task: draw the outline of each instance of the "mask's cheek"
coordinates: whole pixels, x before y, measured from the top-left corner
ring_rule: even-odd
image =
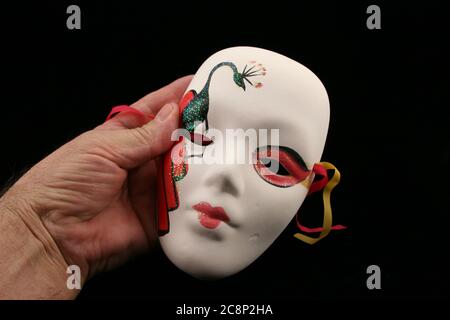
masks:
[[[288,225],[295,215],[302,204],[307,194],[308,190],[301,184],[297,184],[293,186],[285,188],[277,187],[264,181],[255,174],[256,178],[247,181],[247,191],[245,196],[247,221],[245,230],[249,238],[258,234],[260,244],[269,246],[281,233]]]
[[[188,169],[185,176],[181,179],[175,182],[176,190],[177,188],[180,203],[180,207],[184,210],[191,209],[192,205],[193,205],[200,201],[207,201],[201,197],[203,186],[202,188],[201,182],[203,178],[202,172],[202,165],[192,163],[192,159],[189,159],[185,164]]]

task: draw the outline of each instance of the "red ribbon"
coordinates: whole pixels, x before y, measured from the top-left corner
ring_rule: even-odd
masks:
[[[321,178],[312,182],[309,190],[308,195],[321,190],[325,187],[328,182],[328,177],[326,169],[321,165],[319,164],[314,164],[312,171],[315,173],[315,176],[320,176]]]
[[[318,164],[314,164],[312,171],[315,173],[315,176],[320,176],[320,179],[314,181],[311,185],[309,190],[308,195],[314,193],[323,189],[327,184],[329,180],[328,175],[326,169],[322,165]],[[300,212],[297,212],[296,217],[296,223],[298,228],[302,231],[306,233],[315,233],[322,232],[324,228],[320,227],[312,228],[306,227],[300,224],[298,217]],[[336,225],[331,227],[331,230],[339,230],[346,229],[346,227],[342,225]]]
[[[120,105],[112,108],[105,121],[107,121],[109,120],[118,114],[123,112],[126,113],[130,113],[135,114],[140,116],[145,117],[149,120],[152,120],[156,117],[152,115],[150,115],[146,116],[143,112],[127,105]]]

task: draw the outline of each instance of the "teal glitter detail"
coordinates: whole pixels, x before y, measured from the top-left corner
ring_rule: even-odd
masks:
[[[201,100],[198,94],[196,98],[192,99],[188,106],[184,110],[182,116],[183,127],[190,132],[194,132],[195,127],[196,123],[205,121],[209,108],[209,98],[206,94]]]
[[[242,74],[238,72],[238,70],[234,63],[230,62],[223,62],[216,65],[210,72],[206,83],[202,90],[191,100],[183,111],[182,116],[182,124],[185,129],[192,133],[196,126],[196,122],[199,123],[206,121],[206,129],[208,129],[207,115],[209,110],[209,88],[211,81],[213,75],[216,70],[224,66],[227,66],[231,68],[233,72],[233,79],[236,84],[237,85],[245,90],[245,86]]]

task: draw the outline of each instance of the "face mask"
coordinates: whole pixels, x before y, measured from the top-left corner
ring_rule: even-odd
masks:
[[[248,47],[236,47],[223,50],[213,55],[200,67],[179,104],[180,110],[180,127],[184,130],[171,150],[163,157],[160,168],[158,204],[158,222],[161,246],[169,259],[180,269],[195,277],[202,279],[216,279],[235,274],[249,265],[269,247],[294,217],[301,231],[295,237],[310,244],[317,242],[328,234],[331,229],[343,229],[342,225],[332,227],[330,200],[331,191],[339,181],[339,171],[329,163],[320,163],[328,129],[329,117],[329,103],[326,91],[320,80],[308,69],[299,63],[279,54],[263,49]],[[323,189],[324,211],[324,220],[322,228],[305,228],[298,221],[296,214],[308,194]],[[333,169],[335,174],[329,179],[326,171]],[[320,233],[316,238],[303,233]]]

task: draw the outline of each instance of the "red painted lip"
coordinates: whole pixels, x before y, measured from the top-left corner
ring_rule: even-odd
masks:
[[[199,219],[201,224],[205,227],[209,229],[213,229],[217,228],[222,221],[227,223],[230,219],[223,208],[219,206],[215,207],[211,206],[208,202],[203,201],[191,207],[199,212]]]

